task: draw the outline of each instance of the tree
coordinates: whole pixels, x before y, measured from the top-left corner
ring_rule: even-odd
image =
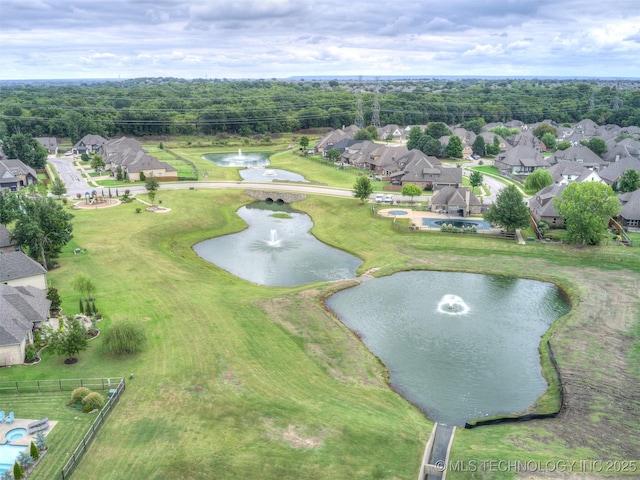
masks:
[[[640,189],[640,174],[634,169],[627,169],[623,174],[620,179],[618,183],[618,191],[622,193],[631,192]]]
[[[404,184],[401,192],[403,196],[408,196],[410,197],[410,201],[413,202],[413,198],[416,196],[421,196],[422,192],[421,188],[414,184]]]
[[[537,169],[529,175],[525,181],[524,185],[526,190],[531,191],[537,192],[550,185],[554,182],[549,171],[544,169]]]
[[[74,363],[77,359],[73,356],[87,348],[88,343],[85,326],[76,318],[66,318],[63,324],[63,328],[55,329],[48,326],[44,327],[46,340],[48,349],[55,354],[66,356],[65,363]]]
[[[121,355],[138,353],[142,350],[146,342],[146,335],[144,329],[141,324],[133,321],[125,320],[111,325],[109,329],[104,332],[102,345],[105,353],[112,355]]]
[[[325,157],[332,163],[334,163],[338,161],[341,156],[341,154],[339,150],[335,149],[330,149],[325,152]]]
[[[456,158],[461,158],[463,150],[461,139],[457,135],[451,136],[448,144],[446,148],[446,153],[449,157]]]
[[[3,147],[6,157],[10,159],[19,159],[26,165],[35,169],[41,169],[45,167],[48,154],[47,149],[35,139],[29,135],[21,133],[17,133],[10,136],[5,143]]]
[[[309,144],[309,138],[306,136],[302,136],[300,139],[300,146],[302,150],[306,150]]]
[[[57,196],[59,200],[61,198],[60,197],[66,194],[67,190],[66,186],[60,177],[56,177],[53,181],[51,185],[51,193]]]
[[[564,140],[566,141],[561,141],[556,143],[556,150],[565,150],[571,147],[572,146],[571,142]]]
[[[547,148],[548,150],[552,150],[555,149],[556,142],[556,138],[553,134],[549,133],[545,133],[542,137],[541,140]]]
[[[480,135],[477,135],[473,143],[472,147],[473,153],[477,155],[484,156],[486,155],[486,147],[484,138]]]
[[[535,137],[541,140],[543,136],[548,133],[553,135],[554,138],[557,138],[557,133],[558,135],[557,129],[548,123],[541,123],[532,132]]]
[[[421,151],[427,155],[434,156],[441,156],[442,146],[440,142],[436,139],[428,135],[423,135],[421,139],[418,147]]]
[[[574,243],[584,245],[596,245],[601,242],[610,218],[617,215],[621,207],[619,201],[614,195],[610,186],[597,182],[571,182],[563,191],[561,196],[554,198],[553,203],[558,212],[565,220],[567,232],[566,239],[568,243]]]
[[[407,139],[407,149],[411,150],[419,148],[420,141],[423,135],[422,129],[418,126],[413,126],[410,130]]]
[[[608,151],[607,146],[605,141],[602,138],[594,137],[589,140],[585,142],[586,141],[581,141],[581,144],[585,145],[596,154],[601,156]]]
[[[156,193],[159,188],[159,184],[152,173],[147,178],[145,183],[145,187],[149,196],[150,201],[153,206],[155,198]]]
[[[13,233],[13,237],[32,259],[39,261],[46,268],[50,268],[64,246],[73,238],[71,220],[74,216],[64,210],[62,206],[49,197],[35,197],[31,198],[21,197],[19,215]]]
[[[19,211],[19,193],[11,192],[7,189],[0,189],[0,224],[7,225],[18,217]]]
[[[106,166],[103,158],[102,156],[98,154],[94,154],[92,157],[91,162],[91,166],[94,170],[98,170]]]
[[[361,176],[357,178],[357,179],[353,187],[354,189],[353,193],[354,197],[360,199],[363,204],[369,197],[373,191],[373,187],[370,180],[367,176]]]
[[[432,137],[432,138],[439,139],[440,137],[447,136],[451,134],[451,132],[445,123],[441,122],[432,122],[427,125],[424,133]]]
[[[497,196],[495,201],[484,215],[484,219],[495,225],[499,226],[507,231],[512,232],[520,228],[524,228],[529,225],[529,212],[522,195],[514,185],[507,185]]]
[[[95,284],[91,278],[85,274],[82,273],[77,275],[74,279],[70,281],[70,286],[76,291],[84,295],[87,300],[93,299],[94,294],[96,290]]]
[[[469,181],[471,186],[474,188],[481,186],[483,183],[483,175],[478,171],[472,171],[469,177]]]
[[[58,289],[50,285],[47,289],[47,293],[46,298],[51,302],[50,306],[50,310],[56,310],[60,307],[61,303],[61,299],[59,295]]]

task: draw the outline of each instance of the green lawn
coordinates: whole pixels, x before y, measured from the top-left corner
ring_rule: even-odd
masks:
[[[100,329],[127,318],[145,326],[149,342],[143,354],[124,358],[104,357],[97,337],[75,365],[64,365],[61,358],[45,354],[39,366],[2,369],[3,379],[68,378],[136,375],[73,478],[120,479],[210,478],[323,479],[415,478],[432,423],[387,386],[387,372],[350,331],[323,308],[322,298],[352,281],[282,288],[254,286],[199,259],[190,247],[201,240],[243,229],[246,225],[234,212],[252,199],[237,191],[199,189],[195,191],[162,191],[163,205],[172,212],[135,214],[136,202],[106,209],[74,211],[74,238],[60,258],[61,267],[48,273],[49,282],[60,290],[65,314],[75,313],[79,297],[68,285],[78,272],[91,275],[97,285],[96,306],[105,316]],[[520,276],[555,282],[573,297],[575,309],[554,326],[553,337],[561,365],[585,365],[585,361],[569,349],[585,312],[598,311],[591,294],[598,292],[592,278],[610,285],[622,280],[640,283],[640,256],[637,249],[608,246],[583,249],[533,242],[526,245],[481,236],[405,233],[391,229],[391,221],[371,217],[370,209],[356,200],[311,196],[295,205],[314,219],[313,235],[364,259],[359,274],[376,267],[378,276],[406,269],[454,270]],[[453,458],[523,458],[555,451],[569,459],[582,459],[586,453],[606,456],[615,445],[602,445],[598,450],[572,446],[548,434],[549,423],[540,422],[499,427],[483,427],[458,434]],[[273,156],[274,167],[297,171],[318,182],[350,187],[354,175],[287,152]],[[625,423],[617,409],[598,403],[591,407]],[[638,315],[638,305],[626,305],[619,315]],[[41,410],[56,411],[48,399]],[[87,250],[83,255],[72,255],[76,246]],[[634,446],[640,441],[630,436],[623,440]],[[600,351],[599,337],[594,336],[593,349]],[[595,371],[601,366],[593,360],[587,364]],[[71,421],[60,412],[63,423]],[[58,452],[69,450],[60,444]]]

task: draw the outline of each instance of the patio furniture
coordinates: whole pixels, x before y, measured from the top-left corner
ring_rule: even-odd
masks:
[[[27,425],[28,434],[32,434],[39,431],[47,429],[49,426],[47,417],[43,418],[45,419],[38,420],[31,423]]]
[[[12,410],[6,418],[4,422],[9,424],[13,423],[14,419],[14,413]]]
[[[0,411],[0,423],[4,422],[5,416],[5,411]]]

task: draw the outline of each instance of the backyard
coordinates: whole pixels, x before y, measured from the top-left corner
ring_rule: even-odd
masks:
[[[98,337],[72,366],[45,351],[38,366],[3,369],[3,380],[119,376],[136,375],[73,478],[243,478],[257,475],[268,478],[414,478],[433,423],[387,386],[388,373],[352,333],[324,309],[322,298],[355,282],[347,281],[288,288],[262,287],[247,283],[197,257],[190,247],[201,240],[243,229],[245,224],[234,212],[252,199],[236,191],[199,189],[195,191],[162,191],[163,205],[172,210],[164,215],[135,214],[136,203],[107,209],[74,211],[74,239],[66,246],[58,267],[47,278],[61,292],[64,313],[74,313],[79,300],[68,284],[80,272],[91,276],[97,285],[96,304],[105,317],[100,329],[127,318],[143,324],[149,343],[143,354],[120,358],[103,355]],[[565,411],[558,419],[457,431],[451,460],[542,459],[584,460],[597,458],[635,460],[640,456],[637,422],[640,406],[635,386],[640,378],[640,306],[636,295],[640,288],[640,257],[638,247],[627,248],[611,245],[580,249],[562,245],[547,245],[435,233],[407,233],[391,229],[391,220],[372,217],[368,207],[357,200],[312,196],[294,206],[312,216],[314,236],[363,259],[359,273],[374,270],[378,276],[409,269],[465,271],[531,278],[558,283],[571,298],[574,310],[555,324],[547,335],[553,345],[565,384]],[[43,405],[27,412],[35,417],[58,415],[60,421],[51,434],[51,450],[36,478],[44,478],[62,462],[58,457],[69,450],[68,439],[87,427],[48,398]],[[333,167],[316,168],[291,153],[277,154],[278,167],[296,171],[317,181],[335,184]],[[511,478],[511,472],[483,473],[483,478]],[[470,478],[468,474],[452,472],[450,478]],[[76,247],[87,251],[82,255],[72,255]],[[354,179],[338,181],[351,187]],[[189,152],[192,162],[201,153]]]

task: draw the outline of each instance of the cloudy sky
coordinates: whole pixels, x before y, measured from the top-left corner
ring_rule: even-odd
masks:
[[[638,0],[392,0],[0,0],[0,79],[117,78],[170,76],[185,78],[272,78],[357,75],[372,76],[430,76],[445,75],[640,77],[640,10]]]

